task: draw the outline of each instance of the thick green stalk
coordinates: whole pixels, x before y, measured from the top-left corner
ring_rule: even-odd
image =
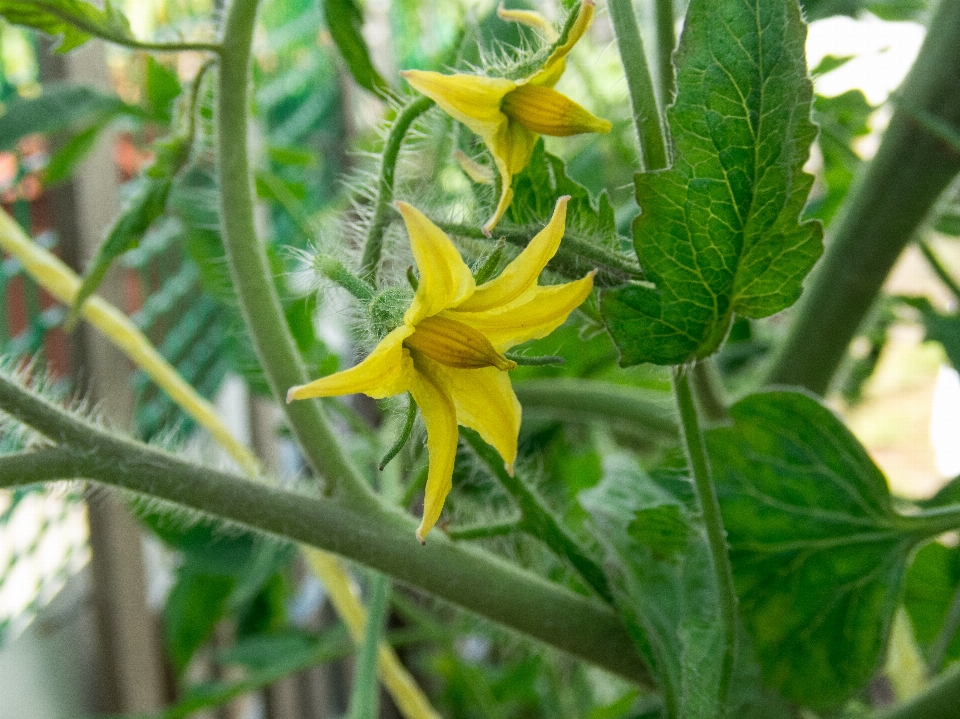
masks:
[[[876,714],[874,719],[954,719],[957,715],[957,708],[960,703],[960,663],[956,663],[940,676],[934,680],[930,684],[924,691],[907,702],[888,711]]]
[[[234,0],[227,11],[222,46],[217,97],[217,147],[223,240],[237,298],[258,357],[274,396],[282,402],[290,386],[304,384],[308,379],[277,295],[264,248],[258,238],[254,224],[252,178],[248,154],[248,133],[250,50],[258,0]],[[369,493],[363,479],[345,456],[328,424],[322,407],[317,400],[304,400],[285,405],[287,419],[310,464],[326,480],[328,489],[344,490],[360,498]]]
[[[376,274],[382,252],[383,234],[390,219],[389,206],[393,199],[393,195],[396,165],[403,140],[413,122],[433,105],[434,101],[426,97],[422,97],[403,108],[398,114],[388,136],[383,150],[377,200],[363,251],[361,262],[361,275],[363,279],[376,285]]]
[[[539,539],[559,558],[569,563],[587,584],[595,590],[600,597],[612,603],[612,595],[605,574],[589,553],[546,506],[541,498],[516,475],[508,472],[498,452],[484,441],[475,431],[463,428],[460,433],[520,508],[522,518],[520,528]]]
[[[674,387],[681,419],[682,433],[690,469],[692,473],[710,549],[719,598],[719,618],[722,623],[725,640],[723,661],[721,669],[720,704],[725,705],[730,686],[737,645],[737,600],[723,522],[712,477],[712,473],[691,389],[690,375],[686,368],[677,366],[674,370]]]
[[[533,379],[515,383],[515,393],[525,409],[557,410],[572,418],[618,424],[626,421],[658,437],[674,438],[678,436],[678,426],[675,409],[664,399],[664,394],[598,380],[576,378]]]
[[[667,142],[663,123],[657,101],[632,0],[609,0],[608,5],[628,86],[634,120],[637,131],[640,150],[640,162],[642,170],[649,171],[663,169],[669,166]]]
[[[920,122],[904,107],[897,107],[877,153],[858,178],[841,213],[830,228],[827,249],[797,310],[795,319],[767,377],[770,384],[800,385],[820,394],[824,393],[845,355],[848,346],[874,302],[889,271],[941,193],[960,170],[960,151]],[[960,2],[941,1],[937,9],[916,62],[906,80],[902,94],[908,107],[914,107],[956,127],[960,127],[960,41]]]
[[[456,544],[435,531],[423,547],[415,538],[416,521],[405,512],[291,492],[189,462],[177,456],[112,433],[72,415],[0,374],[0,409],[53,439],[67,437],[70,444],[58,449],[24,453],[0,462],[0,488],[10,488],[39,482],[84,478],[165,500],[263,532],[338,553],[406,583],[634,680],[646,683],[650,680],[622,624],[612,608],[566,589],[470,546]]]
[[[674,67],[672,61],[672,54],[676,46],[676,36],[673,0],[654,0],[657,44],[657,56],[658,76],[661,106],[665,107],[670,104],[674,95],[676,81]]]

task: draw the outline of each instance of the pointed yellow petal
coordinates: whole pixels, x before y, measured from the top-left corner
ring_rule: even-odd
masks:
[[[452,487],[452,479],[458,439],[458,430],[455,407],[451,398],[426,374],[416,370],[410,391],[419,408],[427,430],[427,442],[429,458],[428,476],[425,493],[423,518],[416,532],[417,539],[422,543],[439,518],[446,497]]]
[[[442,316],[467,324],[485,334],[496,349],[502,352],[517,344],[546,336],[564,322],[570,313],[586,299],[592,288],[595,271],[580,280],[564,284],[532,288],[508,305],[481,312],[463,312],[456,310],[444,312]]]
[[[446,75],[430,71],[409,70],[400,73],[415,89],[434,100],[439,107],[486,140],[495,134],[506,119],[500,111],[500,106],[504,96],[518,85],[515,81],[507,79],[465,74]]]
[[[545,228],[534,237],[527,246],[503,271],[498,277],[478,287],[475,293],[457,308],[460,312],[479,312],[508,304],[536,285],[540,273],[556,252],[564,234],[567,203],[569,196],[559,198],[552,218]]]
[[[527,83],[550,87],[554,86],[564,72],[566,64],[566,57],[572,49],[575,44],[579,41],[589,28],[592,22],[595,8],[595,0],[584,0],[581,6],[580,11],[572,26],[564,42],[555,49],[539,71],[527,79]]]
[[[511,9],[505,9],[502,3],[498,7],[497,13],[500,18],[506,21],[513,21],[530,27],[540,32],[551,43],[556,41],[559,37],[555,27],[539,12],[534,11]]]
[[[362,362],[351,368],[300,386],[290,387],[287,396],[287,402],[300,399],[362,393],[376,399],[392,396],[407,391],[414,372],[409,353],[402,346],[403,340],[413,332],[413,327],[402,325],[388,334]]]
[[[512,120],[535,132],[547,135],[564,137],[589,132],[608,133],[612,127],[609,121],[598,118],[581,106],[550,87],[531,85],[522,85],[505,96],[501,110]]]
[[[445,367],[436,363],[429,363],[429,373],[453,400],[458,424],[476,430],[484,440],[498,451],[509,469],[514,465],[517,453],[517,443],[521,420],[521,406],[513,391],[508,374],[493,367],[467,370]]]
[[[509,121],[504,114],[506,121],[493,137],[484,139],[493,157],[501,178],[501,196],[494,214],[483,226],[482,231],[488,235],[500,220],[512,201],[513,191],[511,186],[513,175],[519,172],[528,164],[538,137],[536,133],[518,123]]]
[[[410,239],[411,248],[420,274],[419,283],[413,302],[403,318],[407,324],[414,325],[425,317],[431,316],[445,309],[454,307],[472,294],[476,285],[472,274],[448,236],[417,209],[405,202],[396,202],[397,206],[404,220]]]

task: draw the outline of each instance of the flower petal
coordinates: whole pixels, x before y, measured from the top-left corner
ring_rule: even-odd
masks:
[[[476,286],[472,273],[447,235],[418,210],[406,202],[396,202],[397,206],[403,218],[409,235],[412,252],[420,274],[419,283],[413,302],[403,318],[407,324],[414,325],[425,317],[434,315],[442,310],[456,306],[472,294]]]
[[[427,370],[431,376],[453,400],[458,424],[471,428],[478,432],[484,440],[498,451],[511,472],[517,453],[518,436],[521,420],[521,406],[513,391],[508,373],[493,367],[466,370],[450,368],[428,360]]]
[[[492,137],[484,139],[490,151],[501,177],[501,195],[493,216],[481,228],[488,237],[509,206],[513,198],[512,181],[513,175],[519,172],[528,164],[538,137],[536,133],[516,122],[509,121],[504,114],[506,122]]]
[[[407,391],[414,371],[409,352],[402,347],[403,340],[413,333],[413,327],[402,325],[386,336],[363,361],[351,368],[303,385],[291,387],[287,395],[287,402],[300,399],[362,393],[376,399],[392,396]]]
[[[578,104],[550,87],[526,84],[519,87],[505,96],[501,111],[511,119],[534,132],[551,136],[564,137],[588,132],[607,133],[613,127],[610,122],[595,116]]]
[[[561,77],[565,69],[567,56],[574,46],[582,37],[591,25],[595,8],[595,0],[585,0],[582,4],[578,15],[571,27],[564,42],[555,48],[541,69],[536,73],[527,78],[527,82],[531,84],[552,87]]]
[[[439,107],[488,141],[507,120],[499,110],[504,96],[518,85],[515,81],[504,78],[497,78],[459,73],[450,75],[429,71],[408,70],[400,73],[415,89],[435,101]]]
[[[458,307],[458,311],[477,312],[508,304],[536,285],[538,277],[546,265],[556,252],[564,234],[566,211],[569,195],[558,199],[552,219],[528,244],[526,248],[494,279],[478,287],[473,295]]]
[[[498,16],[503,20],[516,22],[532,28],[540,32],[550,42],[556,42],[559,38],[556,28],[539,12],[526,10],[512,9],[505,9],[501,1],[497,11]]]
[[[592,289],[595,270],[580,280],[560,285],[533,287],[510,304],[479,312],[467,312],[456,310],[445,311],[442,316],[467,324],[485,334],[496,349],[502,352],[515,345],[533,339],[544,337],[563,323],[571,312],[586,299]]]
[[[426,374],[416,371],[409,390],[419,408],[426,426],[429,461],[428,477],[426,486],[422,521],[416,532],[417,539],[422,543],[439,518],[446,497],[450,491],[458,441],[458,429],[455,408],[452,399]]]

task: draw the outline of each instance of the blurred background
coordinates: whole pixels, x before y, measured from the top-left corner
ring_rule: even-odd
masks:
[[[349,643],[317,580],[292,548],[238,531],[225,532],[172,511],[79,484],[0,493],[0,719],[56,719],[133,713],[225,719],[319,719],[343,714],[350,689]],[[0,202],[37,241],[82,272],[114,219],[150,179],[145,172],[176,121],[176,100],[202,69],[200,53],[152,56],[91,42],[68,54],[54,54],[50,39],[0,22]],[[296,252],[337,237],[351,210],[348,182],[363,183],[388,105],[354,83],[334,45],[317,0],[265,0],[255,44],[256,181],[262,234],[267,240],[288,319],[313,374],[328,373],[352,359],[353,337],[341,297],[312,285]],[[268,395],[232,299],[219,237],[210,131],[210,83],[203,83],[195,162],[176,178],[164,212],[109,274],[99,292],[126,311],[188,381],[214,401],[231,427],[282,478],[305,471]],[[960,345],[936,339],[957,334],[957,299],[917,246],[911,246],[890,276],[887,293],[851,349],[846,367],[829,398],[886,474],[896,495],[913,499],[930,496],[960,471]],[[416,595],[397,590],[391,607],[389,636],[445,717],[639,717],[638,691],[615,678]],[[807,213],[830,224],[860,164],[871,158],[891,111],[891,98],[918,53],[928,12],[925,2],[808,2],[808,62],[815,81],[820,136],[808,167],[818,177]],[[0,268],[0,353],[41,367],[49,392],[67,399],[84,397],[106,424],[208,458],[216,446],[156,387],[88,327],[65,332],[66,310],[30,281],[17,261],[4,254]],[[548,150],[566,159],[569,175],[593,192],[608,190],[622,235],[636,210],[632,198],[633,138],[625,87],[606,9],[602,4],[560,87],[616,126],[609,137],[546,142]],[[517,29],[496,19],[492,1],[367,0],[362,27],[378,70],[391,82],[403,68],[438,69],[470,60],[471,48],[518,44]],[[213,0],[125,0],[119,3],[139,39],[214,38],[221,6]],[[558,437],[556,428],[533,417],[523,436],[545,449],[542,472],[566,471],[571,494],[592,482],[598,460],[581,433]],[[717,364],[732,393],[748,385],[786,322],[782,316],[763,323],[740,322]],[[960,202],[954,190],[921,232],[943,267],[960,277]],[[424,154],[413,159],[438,194],[455,204],[467,184],[455,166]],[[615,377],[613,350],[603,335],[578,348],[586,358],[573,371]],[[667,393],[669,380],[659,369],[641,368],[628,381]],[[478,507],[498,502],[481,480],[464,478]],[[371,408],[345,402],[340,421],[354,422]],[[522,539],[495,549],[525,558]],[[547,350],[578,342],[576,333],[562,333]],[[441,137],[454,131],[437,117]],[[387,699],[382,716],[398,716]],[[543,11],[560,18],[560,3]]]

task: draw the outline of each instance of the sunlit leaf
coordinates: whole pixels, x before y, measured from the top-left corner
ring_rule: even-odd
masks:
[[[880,662],[901,589],[907,558],[917,538],[892,506],[886,480],[851,433],[832,412],[804,393],[771,392],[748,396],[730,409],[734,425],[709,431],[707,444],[728,537],[743,621],[754,642],[766,682],[792,700],[816,707],[836,706],[865,685]]]
[[[132,36],[127,18],[109,0],[105,0],[102,8],[81,0],[0,0],[0,15],[12,23],[33,28],[54,36],[63,36],[57,51],[66,52],[81,45],[93,36],[111,40],[130,40]]]
[[[811,88],[803,53],[806,29],[795,1],[769,2],[762,0],[728,3],[693,0],[689,8],[676,56],[678,96],[668,115],[674,141],[674,166],[668,170],[637,175],[636,186],[641,213],[634,223],[634,246],[647,279],[656,286],[638,284],[605,293],[602,306],[608,326],[620,350],[623,366],[640,363],[679,364],[717,351],[736,314],[752,318],[766,317],[791,305],[800,295],[803,280],[823,250],[819,223],[798,223],[813,179],[803,171],[816,130],[810,120]]]

